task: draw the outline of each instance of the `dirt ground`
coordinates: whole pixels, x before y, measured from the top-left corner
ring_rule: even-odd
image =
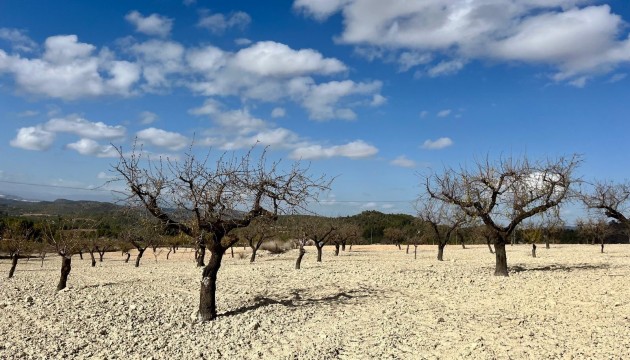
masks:
[[[216,321],[201,324],[192,322],[199,298],[200,269],[196,268],[191,251],[180,251],[168,261],[163,250],[156,260],[148,250],[139,268],[124,263],[120,253],[110,253],[93,269],[87,256],[74,256],[68,289],[55,293],[61,259],[50,255],[41,268],[39,260],[20,260],[14,279],[6,279],[10,264],[4,259],[0,267],[0,359],[94,358],[99,359],[428,359],[630,359],[630,245],[608,245],[603,255],[595,245],[554,245],[548,250],[539,245],[537,258],[531,258],[529,245],[507,247],[510,277],[493,277],[494,257],[485,246],[447,246],[443,263],[436,260],[437,246],[419,246],[417,258],[392,246],[356,246],[334,258],[332,247],[326,247],[322,263],[316,263],[316,249],[308,248],[300,270],[293,269],[297,250],[280,255],[260,254],[255,263],[239,258],[242,249],[235,250],[235,258],[226,257],[219,273],[217,302],[220,315]]]

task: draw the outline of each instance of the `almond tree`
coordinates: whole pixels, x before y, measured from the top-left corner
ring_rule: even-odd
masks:
[[[399,250],[402,250],[401,245],[406,239],[406,235],[404,231],[402,229],[389,227],[391,228],[385,228],[383,231],[383,235],[384,239],[388,240],[398,247]]]
[[[361,233],[361,228],[354,224],[342,223],[337,226],[337,230],[333,232],[331,239],[335,246],[335,256],[338,256],[340,249],[345,252],[345,247],[348,242],[353,243],[360,237]]]
[[[271,222],[264,218],[256,219],[248,226],[239,230],[237,234],[240,238],[247,242],[252,251],[250,259],[251,264],[255,261],[257,252],[264,242],[273,238],[276,234]]]
[[[239,238],[230,234],[233,230],[246,227],[256,218],[277,219],[278,214],[291,209],[303,207],[309,200],[315,199],[320,192],[329,188],[330,181],[322,177],[313,177],[298,162],[284,169],[279,162],[268,164],[266,160],[266,151],[262,151],[257,162],[253,157],[253,149],[242,156],[224,154],[210,167],[210,155],[200,158],[193,154],[192,146],[182,161],[150,161],[142,152],[135,149],[128,156],[118,147],[119,161],[113,168],[131,191],[127,201],[138,203],[146,208],[148,212],[162,223],[168,233],[180,232],[192,237],[201,234],[208,234],[199,245],[210,252],[210,258],[202,273],[197,321],[213,320],[217,317],[216,302],[216,280],[224,254]],[[179,210],[169,213],[169,208]]]
[[[578,234],[593,245],[597,242],[600,243],[601,253],[604,253],[605,239],[609,232],[609,227],[604,218],[591,218],[590,216],[587,220],[579,219],[576,221],[577,226]]]
[[[626,235],[630,235],[630,182],[618,183],[603,181],[598,181],[585,187],[578,195],[580,199],[589,210],[599,210],[606,216],[617,221],[625,227],[626,231]]]
[[[443,172],[427,176],[424,180],[426,192],[430,197],[458,207],[468,216],[480,219],[493,233],[496,261],[495,276],[508,276],[507,257],[505,247],[517,225],[526,219],[558,206],[569,194],[571,185],[577,180],[574,173],[580,162],[579,157],[575,156],[533,162],[524,157],[520,159],[509,158],[491,162],[487,159],[483,161],[477,161],[471,169],[464,167],[459,169],[445,168]]]
[[[65,220],[60,218],[55,221],[47,221],[44,227],[44,235],[46,239],[55,249],[62,261],[60,279],[57,287],[57,291],[65,289],[67,284],[67,280],[71,270],[71,266],[72,256],[80,251],[83,245],[83,241],[85,237],[90,236],[97,231],[78,220]]]
[[[31,241],[35,232],[33,223],[30,221],[22,219],[11,220],[3,221],[0,231],[0,250],[8,252],[11,259],[11,266],[9,271],[8,278],[13,278],[18,262],[19,257],[22,253],[29,252],[32,246]]]
[[[424,200],[419,204],[418,215],[421,220],[430,227],[438,244],[438,250],[437,259],[442,262],[444,249],[451,237],[455,235],[457,231],[466,221],[466,214],[457,206],[437,200],[433,198],[429,198]]]

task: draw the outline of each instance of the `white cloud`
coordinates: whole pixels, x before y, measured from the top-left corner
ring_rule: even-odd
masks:
[[[43,128],[47,131],[58,133],[61,132],[75,134],[83,138],[98,139],[114,139],[124,137],[126,133],[126,129],[122,126],[119,125],[113,126],[108,125],[102,122],[91,122],[85,119],[75,116],[70,116],[65,118],[55,118],[50,120],[43,125]]]
[[[34,127],[25,127],[19,129],[16,137],[9,142],[11,146],[28,150],[35,150],[39,151],[49,149],[55,138],[55,133],[42,129],[40,125]]]
[[[346,144],[327,147],[324,147],[320,145],[310,145],[296,148],[290,155],[290,158],[295,159],[302,159],[307,160],[328,158],[337,157],[345,157],[353,159],[365,158],[370,157],[378,153],[378,148],[368,144],[361,140],[357,140]]]
[[[151,91],[161,87],[167,87],[171,85],[168,76],[172,74],[179,74],[185,71],[184,62],[184,58],[185,48],[177,42],[152,39],[146,42],[134,44],[129,47],[129,51],[133,54],[137,56],[139,64],[142,66],[142,73],[143,77],[146,82],[145,90]]]
[[[426,118],[429,114],[429,112],[425,110],[424,110],[422,111],[421,111],[419,115],[421,119],[422,118]]]
[[[428,63],[432,61],[433,57],[430,53],[414,51],[406,51],[401,53],[398,59],[399,66],[399,70],[403,72],[408,70],[419,65],[423,65]]]
[[[414,168],[416,165],[415,161],[412,160],[403,155],[401,155],[395,159],[390,162],[390,164],[401,167],[408,168]]]
[[[115,148],[111,145],[101,145],[94,140],[84,138],[74,143],[67,144],[66,147],[67,148],[77,151],[79,154],[84,155],[94,156],[102,158],[114,158],[119,156],[119,155]]]
[[[363,208],[369,209],[371,208],[375,208],[379,205],[375,202],[368,202],[364,204],[360,207]]]
[[[140,123],[146,125],[150,124],[156,121],[158,117],[155,113],[148,111],[144,111],[140,113]]]
[[[37,43],[36,43],[26,35],[24,31],[16,29],[6,28],[0,28],[0,40],[5,40],[12,44],[12,48],[16,51],[25,52],[29,52],[34,51],[37,47]]]
[[[9,55],[0,49],[0,73],[7,72],[14,76],[16,85],[24,91],[29,93],[70,100],[86,97],[114,94],[123,95],[130,95],[132,86],[139,80],[140,68],[135,64],[125,61],[114,60],[108,51],[102,51],[97,55],[93,54],[96,49],[94,45],[79,42],[76,35],[66,35],[62,36],[53,36],[46,39],[44,52],[42,58],[24,58],[18,55]]]
[[[345,65],[337,59],[331,58],[325,58],[317,51],[309,49],[294,50],[284,44],[271,41],[259,42],[247,48],[238,51],[235,56],[234,61],[235,65],[251,73],[263,76],[298,76],[310,73],[323,74],[332,74],[347,70]]]
[[[450,138],[446,137],[444,137],[434,140],[427,139],[429,140],[427,140],[423,143],[422,148],[432,150],[436,150],[445,148],[450,146],[454,143],[453,142]]]
[[[251,44],[252,42],[252,40],[245,38],[238,38],[234,40],[235,44],[241,46],[246,46]]]
[[[442,118],[447,117],[452,113],[452,110],[450,109],[446,109],[439,111],[437,114],[437,116]]]
[[[165,37],[170,34],[173,24],[173,20],[167,17],[162,16],[158,14],[152,14],[146,17],[145,17],[137,11],[131,11],[124,17],[127,21],[136,27],[136,31],[144,34]]]
[[[180,134],[175,132],[171,132],[151,127],[143,130],[139,131],[136,135],[139,141],[148,143],[155,146],[162,147],[172,150],[179,150],[187,146],[189,141],[186,137]]]
[[[200,13],[200,19],[196,26],[207,29],[216,34],[222,34],[226,29],[235,28],[242,30],[250,24],[251,18],[246,12],[239,11],[226,15],[219,13],[212,14],[206,10]]]
[[[356,94],[372,94],[379,91],[382,85],[381,81],[376,81],[369,83],[356,83],[351,80],[346,80],[342,81],[333,81],[326,83],[315,85],[311,85],[304,95],[303,105],[309,112],[311,119],[318,120],[328,120],[338,118],[349,120],[355,119],[356,115],[349,109],[338,109],[335,106],[341,98]]]
[[[293,7],[321,21],[338,12],[342,14],[344,26],[341,35],[334,37],[337,42],[359,46],[367,52],[371,48],[380,53],[376,58],[389,58],[383,52],[398,53],[402,50],[405,55],[398,59],[402,71],[418,65],[426,65],[426,73],[431,76],[452,74],[462,69],[467,61],[478,59],[505,62],[518,62],[535,65],[540,64],[553,66],[557,72],[551,79],[558,81],[571,81],[582,76],[590,77],[611,71],[616,67],[630,61],[630,39],[626,38],[625,23],[619,15],[611,12],[611,7],[594,0],[516,0],[512,1],[496,0],[473,1],[467,0],[434,0],[418,1],[396,0],[387,1],[375,0],[295,0]],[[430,54],[437,64],[424,63],[421,54]]]
[[[280,107],[277,107],[272,110],[271,115],[272,118],[280,118],[286,116],[286,111],[284,108]]]
[[[387,98],[386,98],[380,94],[374,94],[371,102],[370,103],[371,106],[379,106],[384,104],[387,102]]]

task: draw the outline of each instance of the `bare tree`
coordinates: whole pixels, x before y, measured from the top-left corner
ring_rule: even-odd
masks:
[[[168,232],[181,232],[193,237],[204,232],[208,234],[207,243],[199,244],[209,249],[211,256],[202,273],[198,321],[208,321],[216,318],[216,281],[224,253],[239,239],[234,236],[228,236],[232,230],[248,226],[253,219],[261,217],[276,219],[279,213],[304,206],[306,202],[317,197],[320,191],[328,190],[330,182],[323,177],[315,178],[308,173],[308,168],[303,168],[297,163],[284,170],[279,163],[268,164],[264,150],[256,162],[253,157],[253,149],[241,157],[224,155],[218,158],[211,169],[208,165],[210,155],[200,159],[192,153],[192,146],[182,161],[153,162],[143,157],[143,153],[134,149],[130,155],[125,155],[121,148],[117,148],[120,158],[114,169],[126,183],[130,191],[129,201],[138,202],[165,226]],[[175,207],[185,217],[179,217],[174,213],[166,212],[168,207]],[[193,224],[185,223],[188,218]]]
[[[238,236],[248,243],[252,251],[250,259],[251,264],[255,261],[257,252],[264,242],[271,239],[276,235],[271,222],[267,218],[254,219],[251,224],[245,228],[239,229]]]
[[[8,274],[8,278],[13,278],[18,262],[19,257],[24,253],[29,253],[32,247],[33,247],[31,241],[34,234],[34,224],[30,221],[23,219],[16,219],[12,221],[6,221],[1,228],[0,237],[0,251],[4,251],[8,252],[11,259],[11,266]]]
[[[421,201],[418,207],[418,217],[429,226],[433,233],[438,244],[438,250],[437,259],[442,262],[444,249],[449,240],[466,221],[466,214],[458,207],[449,203],[443,202],[433,198],[428,198]]]
[[[67,280],[71,270],[71,266],[72,256],[78,253],[82,246],[84,238],[97,231],[90,226],[86,226],[81,220],[66,220],[59,218],[58,220],[45,222],[44,231],[44,235],[48,242],[53,245],[57,253],[62,259],[60,279],[57,287],[57,291],[65,289],[67,284]]]
[[[586,219],[588,220],[578,219],[576,223],[579,236],[583,238],[588,242],[590,242],[593,246],[596,242],[600,244],[601,253],[604,253],[605,240],[607,235],[609,234],[609,226],[605,220],[605,218],[600,217],[594,218],[590,218]]]
[[[309,216],[302,218],[299,222],[300,231],[304,233],[305,238],[312,241],[317,251],[317,262],[321,262],[322,258],[323,248],[328,242],[332,240],[332,236],[336,229],[331,220],[323,218]]]
[[[433,198],[457,206],[470,217],[479,218],[493,232],[496,262],[495,276],[508,276],[507,258],[505,247],[517,225],[528,218],[560,205],[570,191],[570,187],[576,180],[574,172],[581,161],[577,155],[545,161],[533,162],[524,157],[520,159],[508,158],[492,163],[488,160],[478,161],[472,169],[463,168],[457,169],[447,168],[440,174],[434,174],[425,178],[426,192]]]
[[[393,228],[389,227],[391,228],[385,228],[383,231],[383,237],[387,240],[388,240],[398,247],[399,250],[401,250],[401,244],[406,240],[406,236],[405,232],[401,229],[397,228]]]
[[[630,182],[618,183],[599,181],[590,185],[590,188],[582,189],[578,196],[588,209],[603,211],[604,215],[617,221],[625,227],[625,232],[630,243],[630,218],[628,217],[630,213]]]
[[[354,224],[345,223],[341,223],[336,226],[337,230],[332,233],[331,241],[335,244],[335,256],[338,256],[340,250],[345,251],[346,244],[349,242],[352,243],[356,241],[361,235],[361,228]]]

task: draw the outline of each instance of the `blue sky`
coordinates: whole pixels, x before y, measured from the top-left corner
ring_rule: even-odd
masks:
[[[311,163],[312,172],[337,176],[332,189],[316,211],[329,215],[353,214],[367,209],[413,213],[411,202],[419,193],[419,173],[467,163],[484,156],[521,155],[537,158],[577,153],[585,157],[579,173],[586,179],[598,178],[619,181],[630,178],[630,164],[624,147],[629,138],[630,91],[628,85],[630,4],[626,1],[553,0],[479,0],[376,1],[371,0],[219,1],[188,0],[68,1],[20,0],[0,2],[0,192],[44,199],[65,198],[109,199],[110,192],[77,190],[101,186],[111,174],[109,165],[116,161],[110,143],[128,148],[136,136],[150,154],[178,158],[195,136],[195,152],[245,150],[257,141],[271,148],[270,156],[289,163],[296,159]],[[24,183],[58,186],[29,186]]]

